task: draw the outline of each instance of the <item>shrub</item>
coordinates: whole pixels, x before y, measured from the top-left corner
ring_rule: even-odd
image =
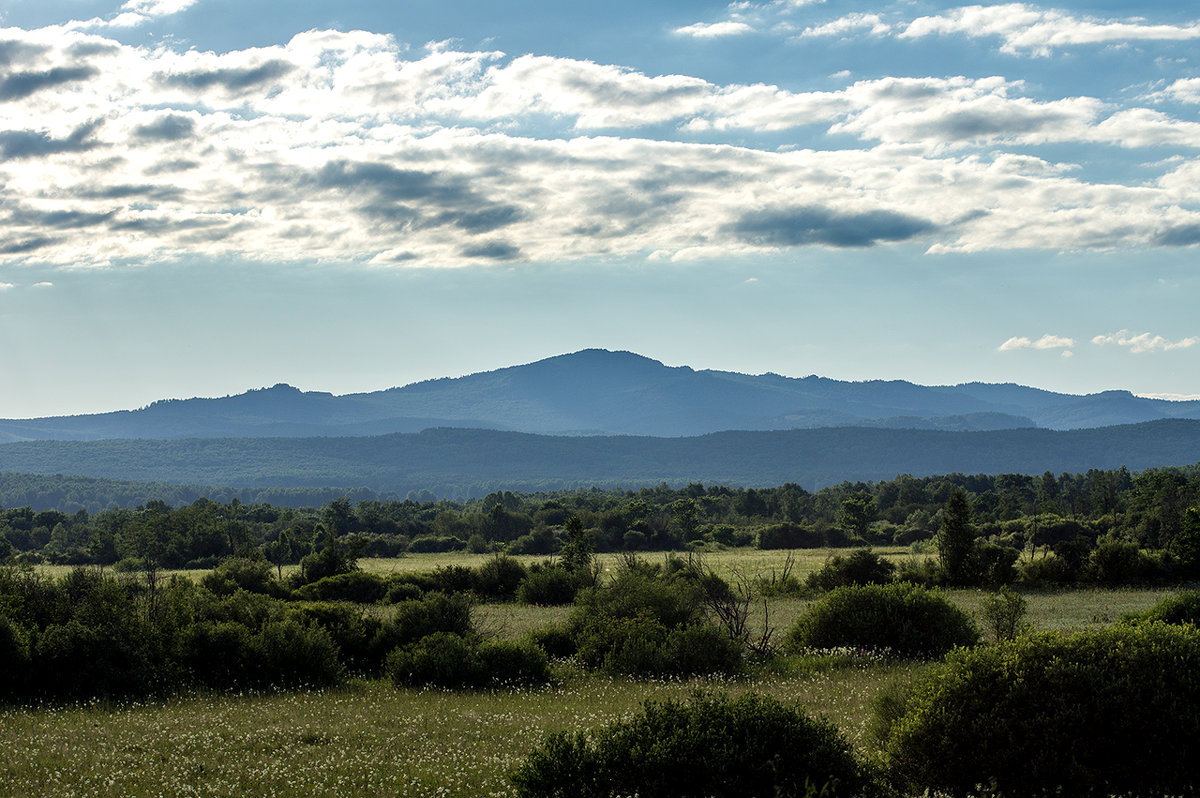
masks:
[[[360,672],[377,672],[382,666],[386,651],[381,649],[379,641],[382,624],[379,620],[364,613],[363,609],[352,604],[327,602],[301,603],[289,608],[289,614],[305,625],[315,625],[325,630],[337,648],[340,662],[349,670]]]
[[[432,593],[420,599],[404,601],[397,604],[392,618],[383,624],[380,634],[382,640],[375,645],[387,651],[396,646],[406,646],[434,633],[443,632],[465,637],[475,633],[471,615],[472,604],[470,598],[462,594],[448,595],[441,593]]]
[[[303,586],[294,591],[294,597],[301,600],[314,601],[345,601],[366,604],[376,603],[384,599],[388,589],[384,577],[377,574],[357,571],[324,577]]]
[[[1018,638],[992,647],[955,651],[941,667],[915,685],[905,710],[888,732],[886,750],[888,770],[902,789],[959,795],[978,795],[981,785],[989,785],[989,794],[1088,796],[1189,794],[1200,779],[1200,671],[1200,629],[1152,624],[1143,626],[1122,626],[1064,637],[1048,633]]]
[[[564,568],[557,566],[548,566],[531,569],[517,591],[517,599],[522,603],[543,606],[570,604],[574,600],[579,586],[577,578]]]
[[[887,650],[901,656],[938,657],[957,646],[969,646],[978,641],[979,634],[969,616],[951,604],[937,592],[907,583],[886,585],[847,586],[835,589],[810,606],[789,630],[788,641],[795,648],[823,648],[848,647]]]
[[[409,542],[408,551],[418,553],[442,553],[464,549],[466,543],[460,538],[449,536],[447,537],[418,537]]]
[[[519,587],[527,575],[526,568],[515,558],[502,555],[497,555],[479,567],[476,578],[475,588],[481,596],[495,599],[510,600],[516,596]]]
[[[385,666],[387,674],[397,686],[434,685],[450,688],[457,688],[475,686],[483,680],[485,672],[475,646],[462,636],[446,632],[436,632],[423,637],[413,644],[395,649],[388,655]]]
[[[276,685],[318,687],[339,683],[344,676],[344,670],[339,661],[337,648],[328,632],[315,624],[306,625],[294,618],[268,621],[254,640],[261,653],[265,683]]]
[[[734,699],[697,695],[689,702],[647,702],[639,716],[610,724],[589,736],[582,732],[553,734],[512,773],[511,779],[521,797],[638,795],[647,798],[698,796],[752,798],[791,796],[861,794],[869,783],[863,767],[856,761],[847,742],[829,722],[812,718],[769,697],[747,694]]]
[[[892,580],[895,572],[894,564],[880,557],[869,549],[858,549],[845,556],[836,555],[829,559],[821,569],[810,574],[806,580],[806,588],[824,592],[845,585],[885,584]]]
[[[546,652],[530,641],[494,641],[482,643],[478,649],[478,656],[481,662],[486,681],[498,685],[525,685],[544,684],[550,680],[550,671]]]
[[[984,598],[981,603],[980,611],[986,625],[996,641],[1011,640],[1028,627],[1023,618],[1027,611],[1027,603],[1021,595],[1004,586],[998,591]]]
[[[1067,585],[1075,580],[1076,574],[1069,562],[1053,552],[1047,552],[1042,556],[1022,561],[1019,567],[1019,580],[1023,583],[1034,586],[1059,585]]]
[[[1126,620],[1141,622],[1160,622],[1170,624],[1189,624],[1200,626],[1200,591],[1182,591],[1166,597],[1152,607],[1141,614],[1130,616]]]
[[[30,655],[28,642],[23,631],[5,615],[0,614],[0,674],[4,674],[4,678],[0,678],[0,699],[6,699],[22,692],[29,665]]]
[[[574,656],[578,650],[574,639],[570,633],[565,629],[557,627],[546,627],[540,629],[536,629],[528,633],[529,641],[543,650],[550,657],[562,658]]]
[[[782,549],[815,548],[825,545],[824,537],[819,531],[811,529],[792,523],[783,523],[762,528],[758,532],[756,543],[758,549]]]
[[[239,589],[261,594],[276,595],[280,590],[272,577],[270,564],[265,561],[241,557],[230,557],[221,562],[200,580],[201,585],[217,595],[229,595]]]
[[[1157,562],[1147,554],[1140,550],[1137,544],[1130,541],[1104,540],[1092,552],[1086,569],[1089,580],[1109,587],[1145,584],[1155,581],[1161,576]]]
[[[262,651],[255,643],[249,630],[240,624],[229,622],[199,622],[184,629],[178,641],[178,655],[180,663],[197,683],[219,689],[232,688],[257,682],[263,675]]]

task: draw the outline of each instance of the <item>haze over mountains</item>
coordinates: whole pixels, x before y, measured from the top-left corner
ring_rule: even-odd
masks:
[[[1013,384],[968,383],[952,386],[923,386],[903,381],[848,382],[813,376],[798,378],[673,367],[634,353],[591,349],[459,378],[437,379],[375,392],[337,396],[322,392],[303,392],[284,384],[223,398],[158,401],[143,409],[91,415],[0,420],[0,442],[62,440],[374,436],[443,427],[476,428],[554,435],[629,435],[667,437],[694,436],[729,430],[756,431],[848,427],[958,431],[988,431],[1037,427],[1058,430],[1093,428],[1174,418],[1200,420],[1200,401],[1172,401],[1143,398],[1118,390],[1083,396],[1057,393]]]

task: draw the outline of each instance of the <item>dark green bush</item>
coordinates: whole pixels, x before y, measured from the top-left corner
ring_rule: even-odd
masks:
[[[1099,543],[1091,553],[1086,569],[1086,575],[1089,580],[1098,584],[1111,587],[1148,584],[1162,579],[1164,575],[1158,561],[1145,552],[1141,551],[1137,544],[1129,541],[1106,540]]]
[[[5,615],[0,613],[0,675],[0,699],[7,699],[24,692],[24,684],[27,678],[30,659],[29,643],[25,632]]]
[[[354,604],[327,602],[298,603],[288,608],[288,615],[297,619],[304,625],[316,625],[326,631],[338,650],[339,660],[348,671],[368,673],[376,672],[382,667],[387,651],[382,649],[380,639],[383,623],[376,618],[366,614],[363,608]]]
[[[483,681],[486,673],[476,647],[472,642],[457,634],[440,631],[424,636],[414,643],[394,650],[387,656],[385,668],[388,675],[396,686],[434,685],[450,688],[474,687]]]
[[[820,531],[804,527],[794,523],[784,523],[765,527],[759,530],[756,542],[758,549],[785,549],[816,548],[827,544],[824,537]]]
[[[531,569],[519,587],[516,596],[521,603],[544,606],[569,604],[575,599],[579,586],[578,579],[564,568],[556,566],[549,566]]]
[[[904,657],[939,657],[957,646],[971,646],[979,640],[979,633],[970,617],[955,607],[937,592],[907,583],[854,586],[837,588],[812,604],[788,631],[788,641],[792,647],[821,649],[848,647],[887,651]]]
[[[283,591],[273,577],[270,564],[264,560],[241,557],[229,557],[221,562],[200,580],[201,585],[217,595],[229,595],[240,589],[255,593],[279,596]]]
[[[1139,622],[1161,622],[1169,624],[1191,624],[1200,627],[1200,591],[1193,590],[1180,592],[1166,597],[1145,612],[1128,617],[1128,620]]]
[[[412,582],[407,581],[392,580],[388,582],[388,586],[384,601],[390,604],[421,598],[424,592],[420,586]]]
[[[543,650],[550,657],[562,658],[575,656],[577,649],[576,642],[568,630],[558,627],[547,627],[531,631],[528,635],[529,641]]]
[[[444,632],[464,637],[474,634],[474,626],[471,616],[472,603],[470,598],[463,594],[448,595],[443,593],[431,593],[420,599],[398,602],[391,618],[383,624],[380,634],[382,639],[376,645],[386,650],[399,646],[406,646],[437,632]]]
[[[268,621],[255,638],[255,644],[261,652],[264,683],[279,686],[321,687],[339,683],[344,677],[344,669],[339,661],[337,648],[328,632],[316,624],[306,625],[294,618]]]
[[[414,539],[409,543],[408,550],[415,553],[442,553],[461,550],[466,547],[466,542],[460,538],[451,536],[443,537],[419,537]]]
[[[265,674],[261,647],[256,644],[249,630],[244,626],[231,622],[205,622],[195,623],[182,631],[177,644],[179,661],[191,679],[202,685],[218,689],[227,689],[258,684]]]
[[[700,796],[715,798],[773,798],[777,796],[862,795],[870,781],[845,740],[828,721],[816,720],[769,697],[747,694],[734,699],[697,695],[689,702],[647,702],[639,716],[605,726],[590,736],[584,733],[553,735],[512,773],[511,780],[522,798],[561,796],[593,798],[635,794],[647,798],[680,798]]]
[[[1117,627],[1067,637],[1046,633],[982,648],[954,651],[943,665],[915,685],[901,716],[890,725],[886,748],[888,769],[900,788],[914,793],[926,790],[958,796],[976,794],[1090,796],[1191,794],[1200,780],[1200,629],[1191,626],[1146,625]]]
[[[385,578],[377,574],[356,571],[322,578],[304,585],[293,592],[294,597],[301,600],[314,601],[345,601],[363,604],[372,604],[382,601],[388,590]]]
[[[480,597],[502,600],[511,600],[516,596],[519,587],[527,575],[527,570],[521,562],[512,557],[504,555],[497,555],[483,564],[478,569],[475,581],[475,588]]]
[[[546,684],[551,676],[546,652],[528,640],[519,642],[507,641],[492,641],[481,643],[478,648],[478,656],[481,663],[486,682],[498,686]]]
[[[846,585],[884,584],[893,580],[895,569],[894,564],[882,558],[869,549],[858,549],[847,555],[835,555],[828,560],[821,569],[809,574],[804,585],[809,589],[822,592]]]

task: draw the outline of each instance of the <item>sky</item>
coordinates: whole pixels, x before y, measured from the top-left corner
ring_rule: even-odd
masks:
[[[0,5],[0,417],[17,418],[138,408],[158,399],[228,395],[281,382],[342,395],[513,365],[590,347],[634,351],[671,365],[852,380],[901,379],[927,385],[1007,381],[1075,394],[1119,388],[1153,396],[1200,397],[1200,11],[1183,0],[973,4],[928,1],[776,0],[580,3],[474,0],[257,0],[5,0]]]

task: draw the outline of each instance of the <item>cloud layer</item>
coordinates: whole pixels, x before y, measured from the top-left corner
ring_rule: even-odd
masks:
[[[0,28],[0,265],[33,261],[79,267],[201,256],[435,267],[634,256],[678,260],[805,247],[845,248],[911,243],[935,253],[1025,248],[1058,250],[1189,246],[1200,243],[1200,199],[1196,187],[1200,123],[1154,108],[1154,97],[1127,105],[1085,96],[1037,99],[1019,81],[998,77],[887,77],[862,80],[828,91],[797,92],[766,84],[717,84],[689,75],[650,75],[625,67],[560,57],[463,50],[440,44],[413,51],[390,36],[360,31],[309,30],[281,45],[222,53],[120,44],[103,30],[184,10],[189,0],[129,0],[114,19],[33,30]],[[860,15],[791,31],[796,36],[992,36],[1021,51],[1126,37],[1189,37],[1193,28],[1095,21],[1014,5],[965,8],[898,26],[878,16]],[[1153,146],[1161,166],[1155,180],[1126,183],[1097,180],[1033,149],[1066,144],[1134,150]],[[702,38],[737,36],[780,24],[804,2],[731,5],[731,18],[679,28],[675,35]],[[1200,90],[1182,78],[1155,95],[1193,103]],[[783,148],[764,143],[783,133],[799,144]]]

